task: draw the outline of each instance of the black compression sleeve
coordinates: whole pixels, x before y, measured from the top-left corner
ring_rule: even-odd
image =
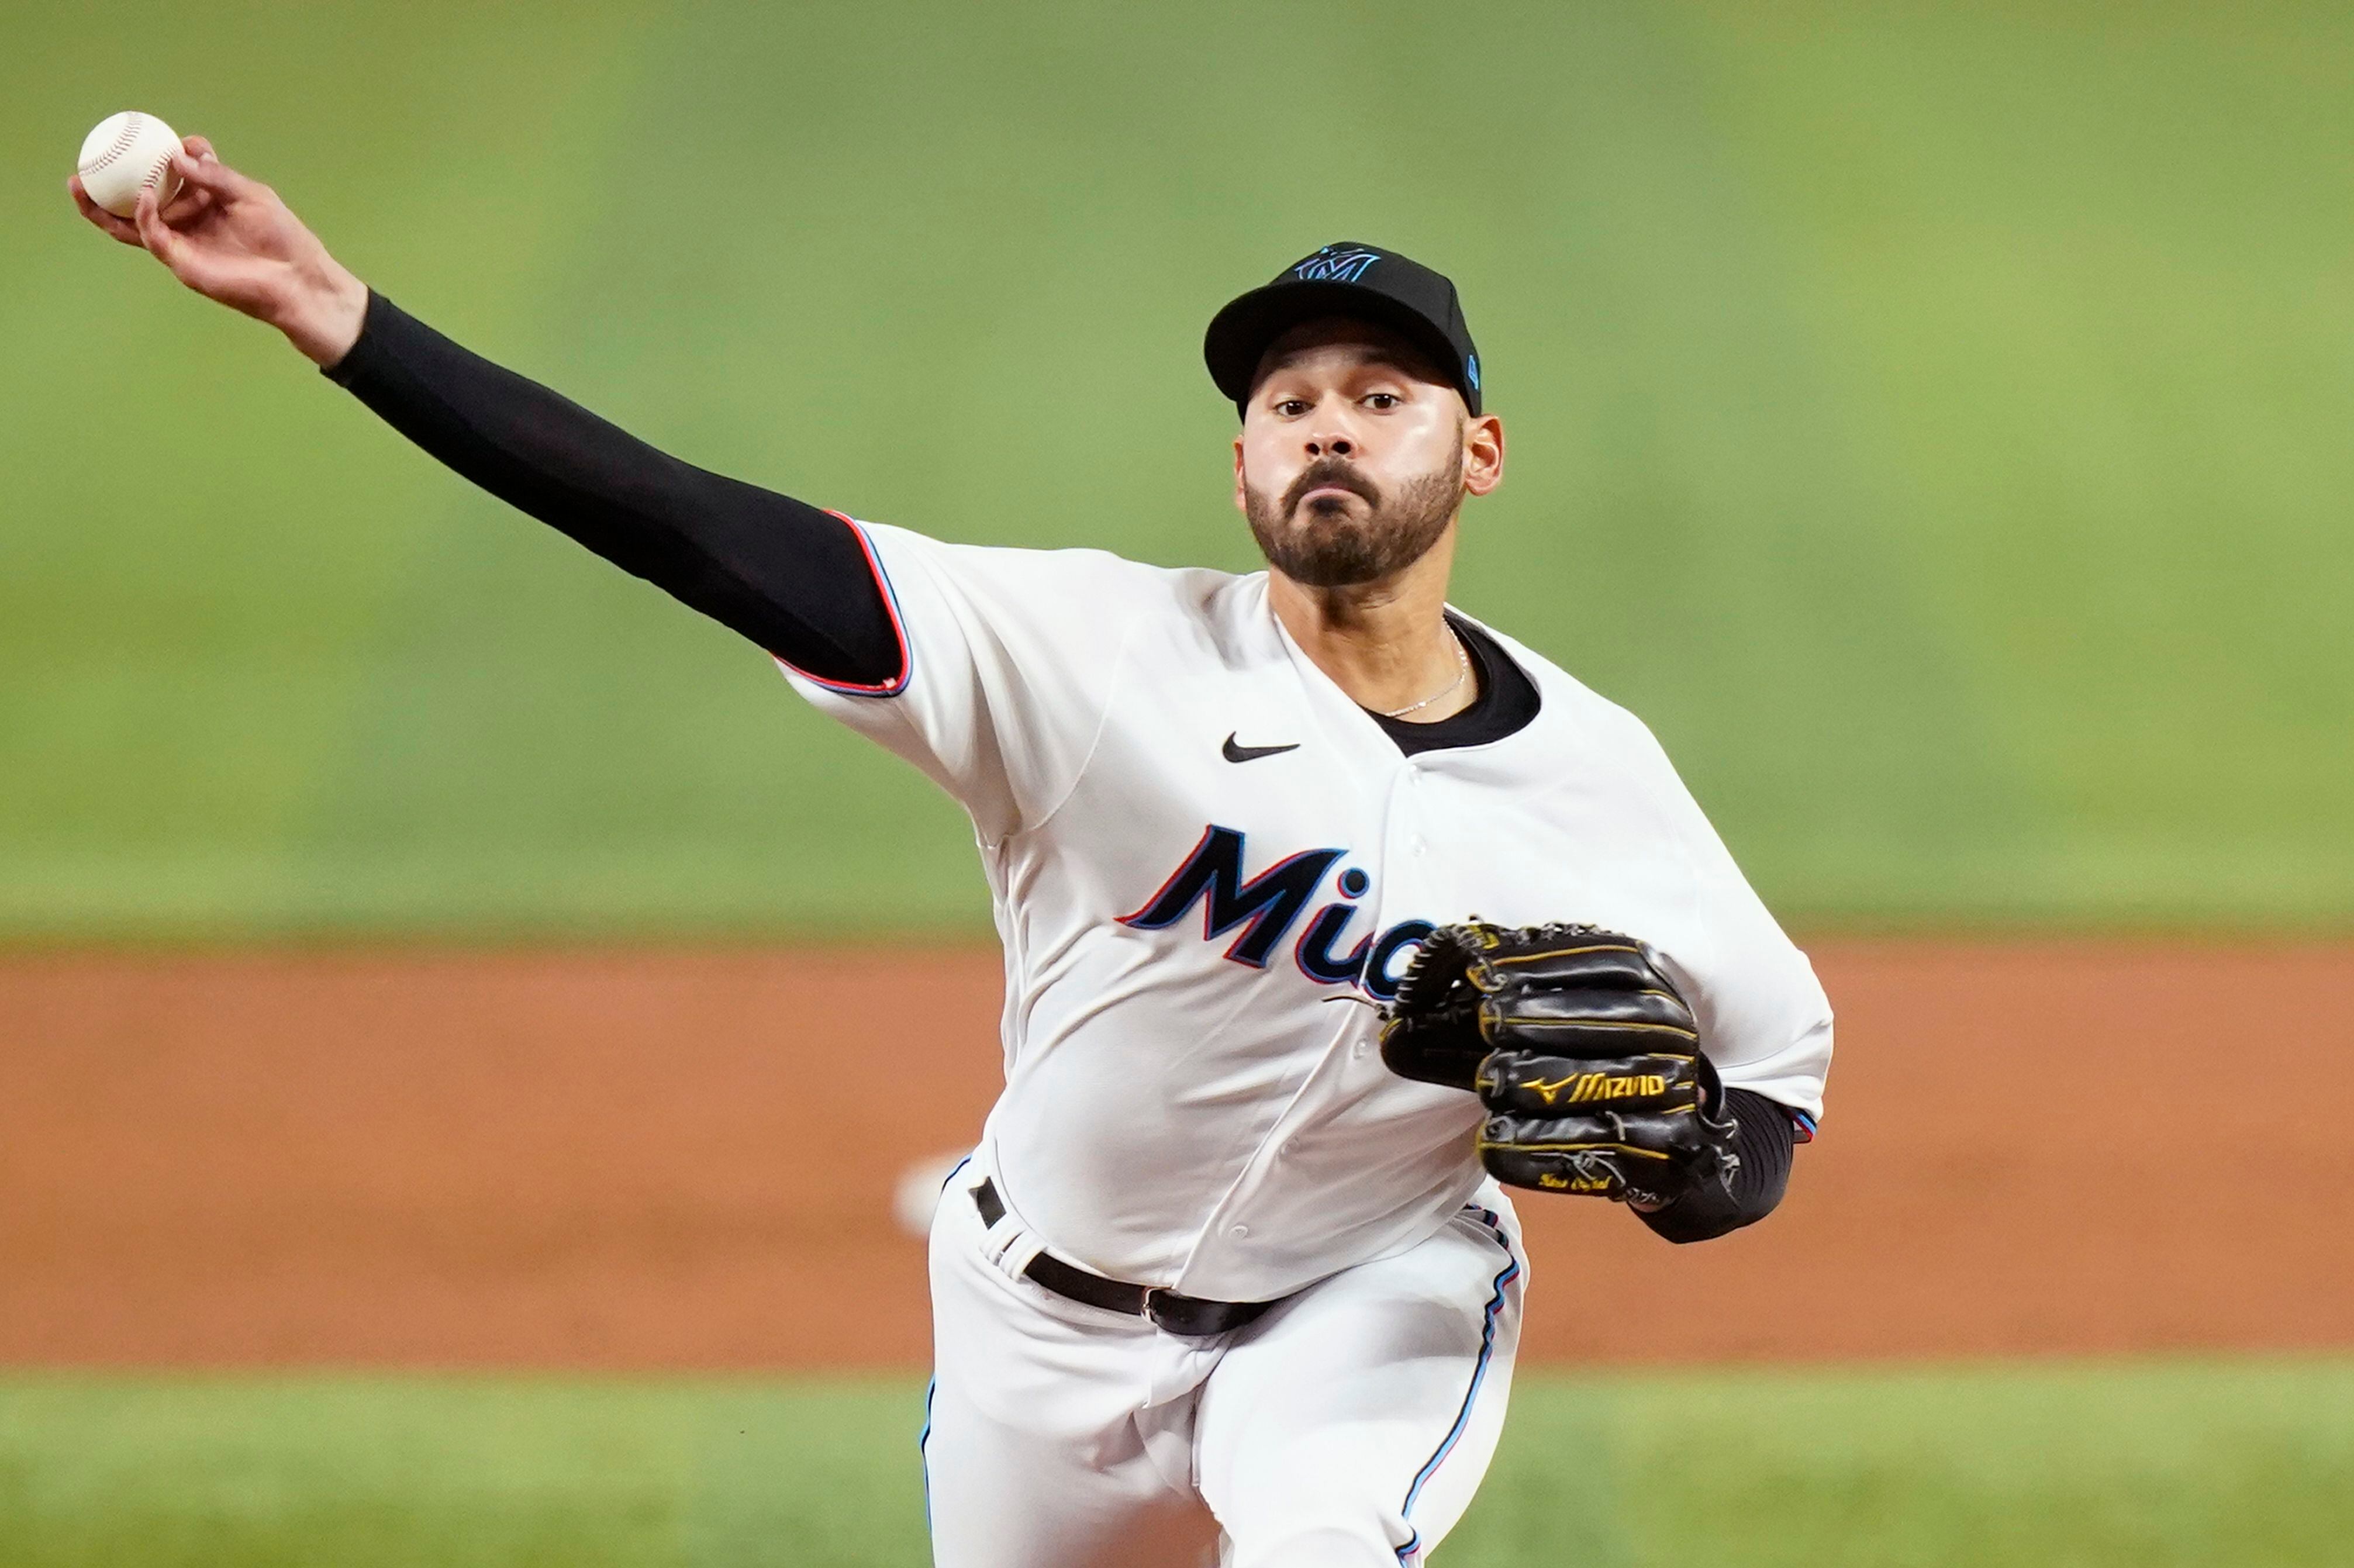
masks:
[[[1726,1108],[1739,1124],[1734,1148],[1741,1161],[1729,1188],[1709,1182],[1663,1209],[1638,1214],[1645,1224],[1667,1240],[1682,1244],[1711,1239],[1761,1220],[1776,1206],[1787,1190],[1797,1138],[1789,1114],[1777,1103],[1744,1089],[1726,1089]]]
[[[457,472],[811,674],[842,683],[888,685],[902,673],[903,652],[891,611],[856,532],[840,518],[788,497],[700,470],[649,446],[552,391],[467,351],[371,292],[362,333],[348,355],[325,372],[403,434]]]

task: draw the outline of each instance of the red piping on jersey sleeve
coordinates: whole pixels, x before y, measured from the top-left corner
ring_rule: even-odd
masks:
[[[896,590],[864,527],[848,515],[830,508],[824,510],[850,528],[857,541],[885,606],[899,654],[898,670],[891,679],[876,684],[831,681],[802,669],[771,652],[771,657],[781,668],[828,691],[844,694],[882,697],[895,696],[904,691],[912,674],[912,655]]]

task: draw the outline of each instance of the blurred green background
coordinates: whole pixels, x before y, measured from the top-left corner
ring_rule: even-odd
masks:
[[[2339,1568],[2354,1533],[2354,1365],[2342,1359],[1948,1369],[1522,1377],[1502,1448],[1471,1510],[1435,1559],[1446,1568],[1659,1568],[1701,1563],[1758,1568]],[[301,1378],[142,1382],[82,1375],[0,1381],[0,1520],[16,1568],[310,1564],[694,1568],[911,1568],[928,1560],[916,1436],[923,1404],[920,1382]]]
[[[429,322],[695,461],[855,513],[964,540],[1107,545],[1154,561],[1254,564],[1224,492],[1230,421],[1198,366],[1199,332],[1217,303],[1325,239],[1377,238],[1458,278],[1513,440],[1508,485],[1474,511],[1457,597],[1649,719],[1772,905],[1802,928],[2354,924],[2354,11],[2345,6],[1598,0],[1574,5],[963,5],[888,0],[854,7],[698,4],[116,6],[101,32],[77,9],[10,5],[0,64],[0,935],[23,939],[276,934],[684,935],[985,925],[984,895],[961,818],[917,778],[805,711],[755,652],[440,471],[275,340],[79,225],[59,187],[85,128],[116,108],[148,108],[276,185],[355,270]]]

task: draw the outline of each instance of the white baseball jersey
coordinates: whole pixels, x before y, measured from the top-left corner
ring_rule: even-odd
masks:
[[[1397,1078],[1380,1061],[1376,1012],[1431,927],[1475,916],[1510,925],[1575,919],[1636,934],[1662,952],[1723,1080],[1817,1117],[1832,1041],[1829,1005],[1808,963],[1764,908],[1643,724],[1516,642],[1490,632],[1539,689],[1538,716],[1501,740],[1410,756],[1299,649],[1272,611],[1265,575],[1151,567],[1094,550],[1041,551],[949,545],[894,527],[860,525],[900,628],[906,662],[891,683],[858,689],[786,673],[812,703],[917,765],[964,806],[973,821],[1006,959],[1005,1086],[983,1135],[1007,1207],[1056,1255],[1104,1276],[1222,1300],[1264,1300],[1428,1241],[1458,1216],[1484,1177],[1471,1141],[1483,1113],[1474,1096]]]

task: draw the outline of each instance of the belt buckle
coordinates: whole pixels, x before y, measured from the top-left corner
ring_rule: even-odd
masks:
[[[1179,1294],[1161,1287],[1151,1287],[1144,1293],[1142,1315],[1158,1328],[1182,1336],[1198,1336],[1202,1330],[1189,1322],[1182,1326],[1162,1313],[1162,1299],[1173,1297],[1180,1300],[1185,1299]]]

